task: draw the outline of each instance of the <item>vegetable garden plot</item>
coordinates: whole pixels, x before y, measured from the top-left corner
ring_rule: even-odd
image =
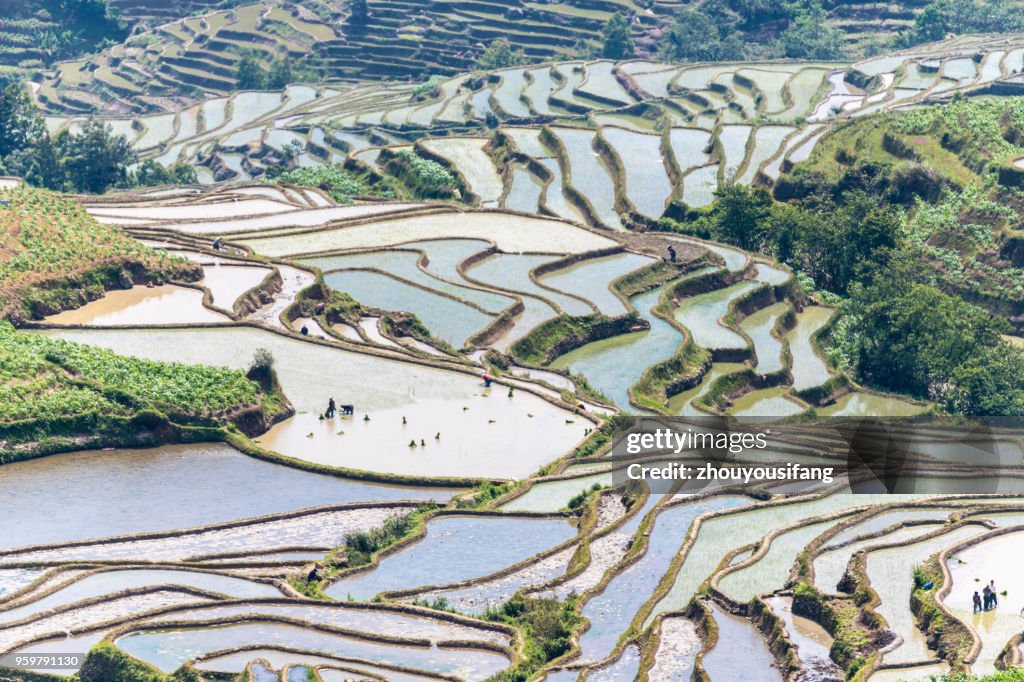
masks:
[[[485,576],[525,560],[538,553],[569,540],[575,532],[572,526],[563,519],[543,519],[495,516],[444,516],[429,521],[425,538],[396,553],[384,557],[375,569],[339,580],[327,589],[327,594],[338,600],[352,599],[365,601],[382,592],[432,585],[446,585]],[[490,541],[500,536],[501,542]]]
[[[123,325],[160,325],[228,322],[229,317],[203,307],[203,291],[170,285],[149,288],[140,286],[125,290],[108,291],[102,298],[87,304],[80,308],[66,311],[47,318],[46,322],[57,325],[77,325],[100,326]]]
[[[457,238],[493,241],[500,250],[507,252],[542,252],[556,254],[581,253],[614,246],[616,242],[565,222],[494,212],[463,212],[414,216],[402,219],[383,219],[375,223],[319,232],[277,237],[241,239],[242,243],[252,248],[258,253],[272,257],[363,248],[379,248],[417,241],[447,238]]]
[[[510,400],[500,386],[485,391],[477,377],[320,345],[248,327],[197,330],[78,331],[60,330],[59,335],[143,357],[171,359],[247,368],[257,347],[268,349],[275,358],[275,367],[284,391],[299,414],[277,425],[256,441],[264,447],[298,459],[333,466],[411,476],[490,477],[523,477],[562,455],[580,438],[589,422],[571,420],[567,412],[531,394],[520,391]],[[340,403],[355,402],[357,418],[318,420],[332,394]],[[358,415],[370,415],[370,421],[363,421]]]
[[[490,157],[484,149],[485,145],[489,144],[489,139],[471,138],[440,138],[422,141],[421,143],[425,149],[447,160],[452,166],[465,180],[470,191],[479,198],[481,205],[485,207],[496,207],[503,190],[503,183]]]
[[[0,509],[11,523],[2,536],[2,551],[32,544],[58,544],[112,536],[182,529],[285,512],[317,505],[406,500],[449,500],[454,490],[377,485],[310,473],[252,459],[221,443],[168,446],[139,450],[82,451],[4,465],[0,470],[0,480],[20,494],[0,498]],[[37,514],[37,499],[70,476],[81,486],[68,494],[42,518]],[[205,476],[193,475],[201,468]],[[222,481],[233,482],[226,489]]]
[[[662,139],[660,135],[649,135],[612,127],[603,127],[600,133],[603,139],[611,145],[619,159],[624,170],[625,192],[627,198],[640,214],[653,219],[659,219],[664,212],[668,201],[672,193],[672,186],[663,162],[661,146]]]

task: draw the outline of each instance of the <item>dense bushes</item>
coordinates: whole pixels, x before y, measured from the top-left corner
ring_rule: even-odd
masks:
[[[315,166],[295,168],[276,175],[275,181],[285,183],[319,188],[330,194],[335,201],[341,204],[351,204],[353,196],[364,196],[370,193],[365,182],[348,170],[339,165],[319,165]]]
[[[972,185],[962,190],[938,190],[945,182],[930,165],[891,165],[871,162],[841,167],[834,177],[815,169],[799,169],[780,183],[776,193],[790,200],[783,204],[764,190],[735,186],[719,188],[714,205],[683,224],[664,218],[657,226],[715,239],[774,256],[793,267],[802,286],[819,291],[828,302],[839,304],[842,315],[832,333],[828,354],[833,363],[869,385],[935,401],[953,413],[975,416],[1024,416],[1024,356],[1000,338],[1010,327],[1002,318],[959,297],[982,291],[991,299],[1019,300],[1020,272],[995,262],[995,225],[1011,220],[1015,210],[994,200],[986,186]],[[955,121],[1017,119],[1016,110],[947,108],[946,113],[916,114],[902,125],[908,130],[954,125]],[[972,144],[996,157],[1003,156],[1001,135],[997,140],[974,139]]]
[[[534,599],[518,596],[510,600],[500,608],[487,610],[486,619],[513,625],[526,635],[523,650],[525,658],[517,665],[488,678],[488,682],[526,682],[545,664],[567,653],[571,647],[571,638],[583,620],[576,611],[577,596],[573,595],[564,602],[553,599]]]

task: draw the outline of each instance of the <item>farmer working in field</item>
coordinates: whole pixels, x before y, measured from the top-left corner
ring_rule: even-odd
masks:
[[[325,416],[329,419],[334,418],[336,410],[336,405],[335,400],[332,395],[329,400]]]

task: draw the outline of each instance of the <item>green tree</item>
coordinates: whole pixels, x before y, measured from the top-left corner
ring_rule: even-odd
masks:
[[[662,59],[670,61],[719,61],[727,59],[742,59],[745,51],[743,42],[737,33],[735,23],[725,14],[708,12],[703,10],[684,9],[678,12],[659,46],[659,54]]]
[[[114,136],[110,125],[90,118],[84,125],[80,133],[74,135],[63,131],[56,140],[58,148],[62,151],[63,163],[69,184],[77,191],[92,193],[103,193],[113,186],[125,183],[128,177],[128,166],[135,162],[136,156],[125,136]]]
[[[368,0],[352,0],[350,4],[350,14],[348,18],[348,23],[358,26],[362,26],[366,24],[369,15]]]
[[[713,213],[714,234],[716,238],[749,250],[759,250],[769,227],[768,215],[772,202],[769,193],[762,189],[753,189],[739,184],[722,186],[715,191],[716,202]]]
[[[248,54],[241,57],[237,65],[236,78],[237,87],[242,90],[258,90],[263,89],[266,85],[267,75],[259,61],[255,56]]]
[[[607,21],[603,29],[603,44],[601,56],[605,58],[617,60],[631,57],[634,52],[634,44],[631,34],[628,20],[616,12]]]
[[[31,155],[31,159],[28,172],[26,174],[26,181],[32,185],[58,191],[63,190],[67,181],[65,168],[59,152],[49,135],[44,135],[35,145]]]
[[[169,167],[165,167],[153,159],[148,159],[139,165],[137,169],[131,173],[128,179],[128,184],[135,186],[153,186],[179,184],[196,184],[198,180],[194,167],[184,163],[176,163]]]
[[[780,39],[785,57],[804,59],[818,59],[825,60],[841,58],[844,54],[842,39],[839,33],[827,25],[827,14],[817,2],[806,9],[798,12],[791,23],[782,33]]]
[[[522,50],[513,49],[509,42],[498,38],[491,43],[477,61],[477,67],[482,70],[493,70],[523,64],[526,60]]]
[[[267,78],[267,87],[270,89],[282,89],[293,82],[293,72],[291,62],[287,57],[278,57],[271,62],[269,74]]]
[[[863,379],[879,386],[960,405],[958,410],[978,414],[997,403],[985,391],[989,389],[1006,390],[1011,383],[1021,390],[1021,376],[1007,377],[1006,372],[1014,363],[996,363],[988,350],[997,348],[1006,355],[1009,349],[1000,337],[1007,324],[986,311],[920,281],[920,266],[910,257],[901,256],[873,272],[864,284],[856,283],[850,288],[851,298],[842,308],[850,320],[844,349]],[[1010,403],[1020,398],[1008,394]]]
[[[25,87],[17,82],[11,82],[0,93],[0,161],[12,153],[27,149],[37,140],[45,135],[45,128],[41,118],[36,111]]]

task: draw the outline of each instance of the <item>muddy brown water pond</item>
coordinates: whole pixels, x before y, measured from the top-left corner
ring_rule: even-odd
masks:
[[[327,588],[327,594],[338,600],[352,599],[367,600],[381,592],[430,585],[446,585],[491,574],[568,540],[575,534],[575,530],[565,519],[540,519],[493,516],[449,516],[435,519],[428,524],[426,537],[398,553],[385,557],[377,568],[339,581]],[[494,542],[494,538],[501,538],[501,542]]]
[[[130,289],[109,291],[101,298],[76,309],[62,312],[45,319],[47,323],[61,325],[110,326],[115,325],[154,325],[228,322],[230,318],[222,314],[203,307],[203,291],[171,285],[154,287],[137,286]]]
[[[510,399],[502,386],[484,389],[478,377],[324,346],[253,328],[219,328],[174,330],[53,330],[45,333],[113,349],[120,353],[152,359],[248,368],[256,348],[265,348],[273,354],[279,380],[298,413],[256,440],[261,446],[299,459],[341,467],[418,476],[524,477],[568,451],[583,435],[590,423],[521,390]],[[341,404],[355,403],[355,417],[319,420],[331,395]]]
[[[368,501],[449,499],[455,490],[375,485],[305,472],[253,459],[224,444],[195,444],[135,450],[88,451],[58,455],[0,466],[0,485],[6,492],[0,499],[0,516],[8,521],[0,538],[0,549],[191,527],[293,510],[318,505]],[[38,503],[56,490],[62,490],[61,505],[51,505],[44,516],[39,514]]]
[[[782,682],[783,678],[767,645],[760,633],[749,620],[730,614],[713,602],[706,602],[718,627],[718,637],[717,644],[703,656],[703,665],[711,680],[744,680],[748,682]],[[742,656],[736,655],[740,651],[744,652]]]

